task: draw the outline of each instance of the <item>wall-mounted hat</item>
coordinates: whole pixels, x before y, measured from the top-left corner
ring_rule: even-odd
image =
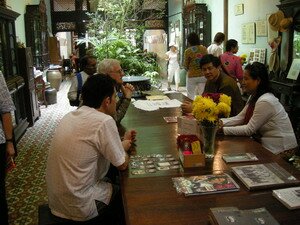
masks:
[[[281,20],[279,30],[280,32],[284,32],[288,31],[289,27],[291,26],[293,22],[293,18],[291,17],[287,18],[285,18]]]
[[[284,18],[284,13],[280,10],[275,13],[271,14],[268,20],[272,30],[277,31],[279,31],[280,27],[280,23]]]

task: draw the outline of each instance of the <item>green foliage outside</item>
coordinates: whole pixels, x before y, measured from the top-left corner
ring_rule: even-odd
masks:
[[[141,75],[149,77],[153,84],[157,86],[160,82],[160,77],[158,72],[159,67],[156,61],[156,54],[143,52],[143,35],[145,28],[143,25],[145,16],[142,10],[142,1],[136,0],[112,0],[108,1],[104,0],[98,0],[98,8],[96,12],[89,14],[90,20],[88,27],[88,38],[83,40],[79,40],[79,44],[87,41],[91,47],[90,51],[100,60],[107,58],[113,58],[119,60],[126,75],[135,75],[139,76]],[[151,18],[161,18],[163,15],[162,11],[158,11],[151,15]]]

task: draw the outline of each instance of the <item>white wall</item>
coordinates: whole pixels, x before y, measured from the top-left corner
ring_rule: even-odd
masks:
[[[228,7],[228,39],[236,39],[239,43],[239,52],[236,54],[239,55],[245,53],[249,56],[250,50],[254,48],[267,48],[267,63],[269,56],[271,50],[268,44],[268,37],[256,37],[256,44],[241,44],[241,35],[242,31],[241,30],[242,24],[251,22],[255,22],[258,20],[267,20],[267,14],[271,14],[279,10],[276,5],[280,4],[280,0],[250,0],[252,1],[246,0],[229,0]],[[237,4],[244,4],[244,14],[235,16],[234,13],[234,6]],[[214,0],[217,1],[223,1],[221,0]],[[214,16],[213,19],[214,21]]]
[[[24,15],[26,11],[26,5],[38,5],[40,2],[40,0],[7,0],[6,3],[8,7],[8,9],[10,9],[20,14],[21,14],[16,20],[15,24],[16,30],[16,34],[18,38],[18,40],[26,44],[25,29]],[[45,0],[46,7],[47,11],[47,19],[48,29],[51,33],[51,24],[50,5],[50,0]]]

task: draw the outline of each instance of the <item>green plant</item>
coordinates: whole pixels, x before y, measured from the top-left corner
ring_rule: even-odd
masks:
[[[98,8],[96,12],[89,14],[90,20],[88,26],[88,38],[77,41],[79,44],[88,42],[90,45],[92,53],[100,60],[107,58],[113,58],[119,60],[126,75],[144,75],[150,78],[151,82],[155,84],[159,83],[159,68],[156,59],[156,54],[151,53],[147,53],[142,50],[143,42],[143,35],[145,30],[143,18],[144,16],[142,10],[142,1],[138,0],[112,0],[108,1],[104,0],[98,0]],[[153,18],[157,18],[163,16],[163,11],[158,11],[149,15]]]

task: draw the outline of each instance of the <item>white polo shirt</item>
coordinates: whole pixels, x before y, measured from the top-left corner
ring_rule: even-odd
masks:
[[[53,214],[60,217],[80,221],[85,221],[98,216],[95,200],[101,201],[109,205],[112,192],[112,184],[100,181],[106,174],[109,168],[110,162],[117,167],[121,165],[125,162],[125,154],[115,122],[112,117],[87,106],[83,106],[78,109],[69,113],[62,119],[57,128],[52,141],[47,162],[46,177],[47,188],[49,200],[49,206]]]

